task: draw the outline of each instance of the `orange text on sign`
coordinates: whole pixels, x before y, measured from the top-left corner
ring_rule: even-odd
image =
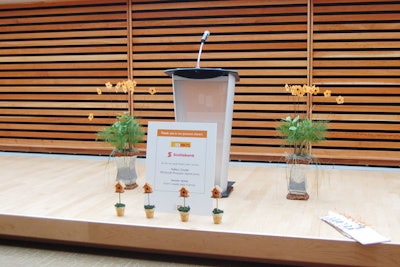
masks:
[[[168,137],[166,136],[173,137],[181,137],[200,138],[206,138],[207,136],[207,131],[199,130],[177,130],[163,129],[159,129],[157,133],[157,136],[161,136]]]

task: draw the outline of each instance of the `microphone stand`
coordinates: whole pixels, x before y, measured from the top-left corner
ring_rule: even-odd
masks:
[[[203,34],[201,41],[201,42],[198,55],[197,61],[196,68],[200,68],[200,59],[202,51],[203,46],[205,42],[210,34],[210,33],[207,29]]]

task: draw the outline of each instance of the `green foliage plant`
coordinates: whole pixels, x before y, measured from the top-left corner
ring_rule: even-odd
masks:
[[[317,143],[325,139],[325,135],[327,130],[327,122],[324,121],[314,120],[313,121],[308,118],[301,119],[299,115],[293,118],[289,116],[281,120],[281,124],[279,125],[278,129],[285,141],[287,146],[291,147],[293,155],[300,156],[309,156],[309,145]]]
[[[144,134],[142,127],[135,116],[126,113],[117,116],[117,120],[113,124],[97,133],[97,139],[108,143],[114,147],[116,151],[121,152],[130,152],[135,150],[134,146],[143,140]]]
[[[189,212],[190,210],[190,206],[180,206],[178,209],[179,212]]]
[[[116,203],[115,206],[117,208],[124,207],[127,206],[123,203]]]
[[[220,214],[224,213],[224,211],[220,209],[216,208],[215,208],[212,210],[213,214]]]

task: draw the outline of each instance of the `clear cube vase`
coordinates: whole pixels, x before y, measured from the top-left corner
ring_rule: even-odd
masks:
[[[124,156],[120,155],[122,156],[117,155],[119,156],[115,156],[115,160],[117,168],[117,172],[116,179],[118,181],[123,181],[125,184],[125,189],[133,189],[137,187],[138,186],[136,182],[137,178],[136,163],[137,155],[129,156],[124,155]]]
[[[288,190],[287,199],[298,200],[306,200],[310,197],[307,192],[307,174],[311,158],[309,157],[294,156],[288,159]]]

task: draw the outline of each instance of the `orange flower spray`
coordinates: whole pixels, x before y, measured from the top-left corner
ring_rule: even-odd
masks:
[[[216,185],[216,187],[215,185],[211,192],[213,194],[210,196],[216,200],[216,208],[213,209],[213,213],[216,214],[224,213],[223,212],[223,210],[219,209],[218,206],[218,199],[222,197],[221,192],[222,191],[220,187],[221,186]]]
[[[153,189],[151,185],[149,183],[145,183],[143,187],[144,193],[147,194],[148,204],[143,206],[146,209],[152,209],[156,206],[150,204],[150,194],[153,193]]]
[[[119,194],[119,202],[114,205],[117,207],[123,207],[126,205],[122,203],[121,202],[121,193],[124,193],[125,191],[125,185],[123,181],[117,181],[115,185],[115,192]]]
[[[190,210],[190,206],[186,206],[186,198],[189,197],[189,190],[184,186],[182,187],[181,187],[179,191],[180,195],[180,197],[183,197],[184,201],[184,202],[183,206],[178,207],[178,211],[185,212],[189,212]]]

